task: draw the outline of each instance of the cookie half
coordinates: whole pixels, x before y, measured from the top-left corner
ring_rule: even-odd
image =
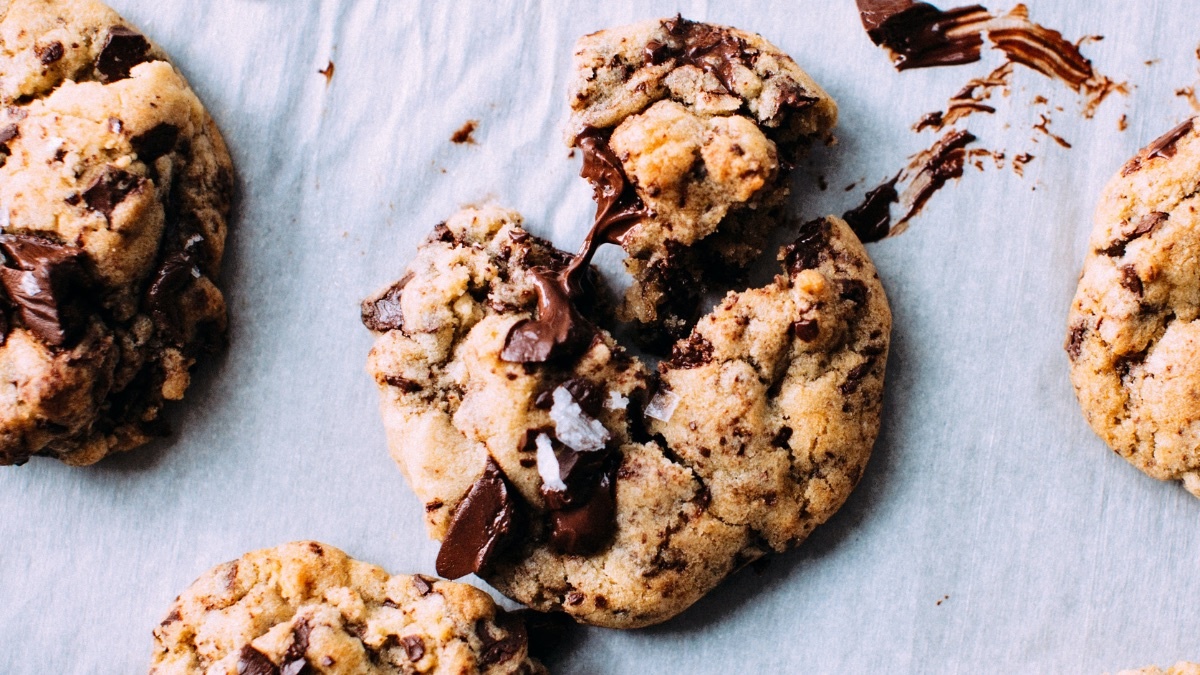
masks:
[[[1200,381],[1200,196],[1200,135],[1190,119],[1141,151],[1112,179],[1101,198],[1087,256],[1070,315],[1066,349],[1071,365],[1071,377],[1080,403],[1092,428],[1112,449],[1147,474],[1162,480],[1179,480],[1192,493],[1200,497]]]
[[[379,335],[367,365],[378,385],[392,454],[425,506],[430,535],[443,542],[437,569],[445,577],[476,573],[508,596],[539,611],[563,611],[583,622],[624,629],[662,622],[684,610],[736,569],[766,554],[796,546],[839,508],[859,481],[877,436],[891,323],[885,292],[864,249],[845,223],[833,217],[807,224],[797,242],[783,252],[784,271],[768,286],[728,295],[656,370],[630,355],[593,322],[588,309],[555,302],[549,280],[572,259],[524,230],[518,214],[495,207],[464,210],[436,229],[399,282],[363,303],[363,322]],[[540,347],[534,327],[547,328],[557,346],[537,362],[527,354]]]
[[[637,322],[661,339],[685,337],[695,321],[700,298],[706,284],[722,285],[735,277],[762,252],[770,232],[783,221],[780,210],[787,196],[791,167],[810,141],[827,138],[837,119],[837,105],[791,58],[760,36],[723,26],[692,22],[678,17],[600,31],[580,39],[576,48],[568,142],[586,153],[609,153],[620,172],[627,225],[612,236],[629,254],[625,264],[633,279],[621,311],[622,319]]]
[[[223,254],[232,188],[232,164],[220,133],[182,75],[156,46],[104,4],[90,0],[11,0],[0,16],[0,343],[0,464],[22,464],[34,455],[55,457],[75,466],[94,463],[109,453],[132,449],[165,432],[159,416],[165,402],[182,399],[196,361],[224,344],[226,305],[216,282]]]
[[[165,620],[154,631],[154,648],[150,670],[151,675],[253,675],[438,673],[443,674],[545,674],[545,669],[528,655],[528,640],[522,620],[499,609],[488,595],[470,586],[422,576],[391,575],[376,566],[354,560],[336,548],[308,540],[254,552],[209,570],[176,600]]]

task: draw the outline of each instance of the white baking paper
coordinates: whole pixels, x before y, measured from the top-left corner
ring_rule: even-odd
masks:
[[[138,673],[148,665],[152,631],[178,593],[207,568],[248,551],[300,538],[316,538],[396,572],[432,572],[437,547],[424,533],[421,508],[387,454],[373,383],[363,369],[372,338],[359,322],[359,300],[400,276],[422,237],[461,205],[491,199],[524,212],[531,230],[573,249],[594,207],[561,138],[573,40],[596,29],[675,13],[761,32],[797,59],[842,105],[837,146],[819,149],[796,173],[796,218],[844,211],[934,137],[912,133],[911,124],[999,62],[898,74],[863,33],[852,0],[611,0],[600,2],[489,0],[113,0],[113,5],[171,52],[224,131],[237,165],[240,194],[224,277],[232,314],[232,347],[202,373],[173,418],[176,435],[145,450],[81,470],[46,460],[0,471],[0,673]],[[989,166],[942,190],[905,235],[870,246],[890,296],[896,320],[883,433],[862,484],[843,510],[798,550],[733,578],[674,622],[641,631],[583,630],[551,664],[558,673],[1097,673],[1200,656],[1200,500],[1139,474],[1092,436],[1074,400],[1061,343],[1097,195],[1127,157],[1190,113],[1174,90],[1197,82],[1194,5],[1186,0],[1030,0],[1032,18],[1075,38],[1097,33],[1106,39],[1084,48],[1102,72],[1135,86],[1083,121],[1075,93],[1019,68],[1011,95],[994,99],[998,114],[969,121],[984,148],[1037,155],[1022,177]],[[1047,110],[1069,151],[1030,130]],[[450,135],[469,119],[479,120],[474,145],[452,145]],[[1031,104],[1038,93],[1051,99],[1050,108]],[[333,61],[332,82],[317,73]]]

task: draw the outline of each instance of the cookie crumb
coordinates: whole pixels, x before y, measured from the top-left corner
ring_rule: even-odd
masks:
[[[1117,126],[1119,131],[1123,132],[1127,130],[1128,126],[1128,120],[1127,115],[1123,115],[1119,118]]]
[[[935,603],[938,606],[940,606],[945,602],[950,599],[950,595],[945,595]]]
[[[317,71],[317,72],[325,77],[327,86],[331,83],[335,72],[335,64],[331,59],[325,68]]]
[[[473,134],[478,129],[479,120],[469,119],[451,136],[451,142],[458,144],[468,144],[473,145],[476,143]]]

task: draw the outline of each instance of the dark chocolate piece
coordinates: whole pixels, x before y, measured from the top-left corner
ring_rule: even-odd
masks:
[[[44,46],[35,46],[34,51],[40,62],[44,65],[49,65],[61,60],[65,53],[64,47],[61,42],[56,41]]]
[[[160,265],[153,277],[146,293],[145,304],[156,324],[166,337],[180,346],[186,341],[186,318],[183,313],[179,300],[182,294],[194,281],[202,276],[201,267],[203,253],[198,249],[203,240],[197,235],[181,250],[169,254]]]
[[[785,248],[783,258],[790,274],[795,275],[803,271],[816,268],[822,261],[828,245],[828,223],[823,219],[817,219],[806,223],[801,226],[796,240]]]
[[[798,339],[805,342],[811,342],[819,337],[820,331],[818,322],[814,320],[801,319],[792,324],[792,333]]]
[[[236,669],[239,675],[280,675],[280,671],[269,658],[250,645],[246,645],[240,650]]]
[[[421,660],[425,654],[425,646],[423,641],[419,636],[413,635],[409,635],[401,638],[401,645],[404,649],[410,661],[415,663]]]
[[[0,270],[0,279],[11,301],[16,305],[24,326],[42,341],[56,347],[67,347],[78,338],[87,322],[86,298],[90,282],[84,266],[84,256],[81,250],[28,235],[0,234],[0,247],[6,259]]]
[[[692,334],[687,340],[674,345],[668,364],[673,368],[685,370],[694,369],[711,363],[713,359],[714,347],[710,341],[698,334]]]
[[[550,544],[561,553],[573,555],[590,555],[601,549],[608,541],[615,529],[615,514],[616,510],[615,495],[616,473],[620,461],[610,461],[609,469],[600,473],[591,497],[583,506],[568,510],[550,511]]]
[[[144,179],[112,166],[106,166],[104,170],[83,193],[83,199],[89,208],[110,217],[117,206],[131,193],[140,188]]]
[[[162,123],[145,133],[133,139],[132,144],[134,151],[138,154],[138,159],[148,165],[152,165],[156,160],[170,152],[175,148],[178,141],[180,131],[178,127],[166,123]]]
[[[606,393],[604,389],[595,383],[583,378],[575,378],[566,382],[562,385],[571,395],[580,406],[584,413],[593,418],[598,418],[602,415],[606,398]]]
[[[591,343],[596,331],[595,327],[578,312],[565,286],[569,285],[566,275],[554,273],[544,268],[538,268],[531,271],[538,297],[536,319],[520,321],[510,329],[501,357],[505,361],[513,363],[543,363],[577,356]]]
[[[868,192],[862,204],[846,212],[843,217],[863,243],[869,243],[881,240],[889,234],[891,229],[890,206],[899,200],[899,194],[895,188],[900,176],[897,176]]]
[[[1195,122],[1195,118],[1189,118],[1157,139],[1144,149],[1124,166],[1121,172],[1122,176],[1127,176],[1141,169],[1145,162],[1154,158],[1171,158],[1177,153],[1176,145],[1183,137],[1192,132]]]
[[[485,620],[481,619],[476,623],[475,631],[482,644],[482,650],[480,656],[480,666],[485,668],[489,666],[509,661],[519,654],[526,645],[528,639],[524,624],[519,617],[513,617],[507,614],[498,614],[495,621],[510,633],[507,637],[499,638],[493,636],[490,629]]]
[[[514,492],[496,463],[489,457],[484,473],[475,483],[455,510],[449,529],[442,543],[436,562],[437,573],[448,579],[455,579],[482,571],[504,547],[516,527],[516,506],[514,502]]]
[[[132,69],[136,66],[149,60],[150,42],[142,35],[124,26],[114,26],[110,30],[95,64],[100,80],[105,83],[128,78]]]
[[[403,330],[403,316],[401,302],[403,290],[412,279],[414,275],[410,272],[404,275],[398,282],[376,297],[364,301],[361,306],[361,319],[363,323],[369,330],[381,333],[393,330]]]
[[[434,589],[433,583],[422,575],[418,574],[413,576],[413,583],[420,595],[423,596],[429,595]]]
[[[668,43],[653,42],[648,45],[645,55],[647,63],[658,65],[671,58],[677,59],[684,64],[691,65],[713,74],[725,89],[731,93],[735,92],[734,71],[735,64],[745,65],[749,57],[745,42],[725,29],[711,25],[689,21],[679,15],[661,23],[668,36]]]
[[[576,267],[588,265],[596,249],[603,243],[621,244],[625,234],[648,215],[648,211],[624,172],[621,162],[612,151],[603,132],[589,127],[576,138],[575,144],[583,154],[581,177],[585,178],[593,187],[597,208],[594,226],[577,258],[584,258]]]

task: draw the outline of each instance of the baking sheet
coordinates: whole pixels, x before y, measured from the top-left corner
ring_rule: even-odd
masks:
[[[237,166],[240,194],[225,276],[233,323],[231,350],[204,370],[174,417],[175,438],[81,471],[44,460],[0,472],[0,673],[144,673],[154,628],[176,594],[207,568],[248,551],[300,538],[317,538],[396,572],[432,572],[437,546],[425,537],[420,506],[387,456],[374,387],[363,366],[372,339],[358,321],[358,300],[398,277],[428,229],[463,204],[491,199],[523,211],[531,230],[573,248],[593,211],[588,190],[561,141],[572,41],[606,26],[677,13],[761,32],[793,56],[838,99],[842,111],[838,146],[818,150],[797,173],[795,212],[806,217],[845,210],[933,138],[914,134],[909,125],[997,63],[897,74],[863,33],[851,0],[611,0],[604,2],[345,0],[112,0],[112,4],[171,52],[224,130]],[[1136,86],[1083,121],[1076,95],[1021,68],[993,117],[970,120],[982,147],[1037,156],[1022,176],[989,167],[943,189],[907,234],[869,246],[889,292],[896,320],[883,431],[864,481],[843,511],[798,550],[730,580],[673,623],[635,633],[585,629],[551,665],[557,673],[803,672],[1100,672],[1200,656],[1200,613],[1196,608],[1200,500],[1138,474],[1092,435],[1074,401],[1061,342],[1096,196],[1125,158],[1190,112],[1174,90],[1197,81],[1196,36],[1187,1],[1031,0],[1032,18],[1073,38],[1096,33],[1107,38],[1084,49],[1103,73]],[[1053,130],[1074,145],[1067,150],[1032,132],[1039,92],[1052,99]],[[480,120],[475,145],[454,145],[448,139],[468,119]],[[318,73],[331,60],[337,66],[331,83]]]

